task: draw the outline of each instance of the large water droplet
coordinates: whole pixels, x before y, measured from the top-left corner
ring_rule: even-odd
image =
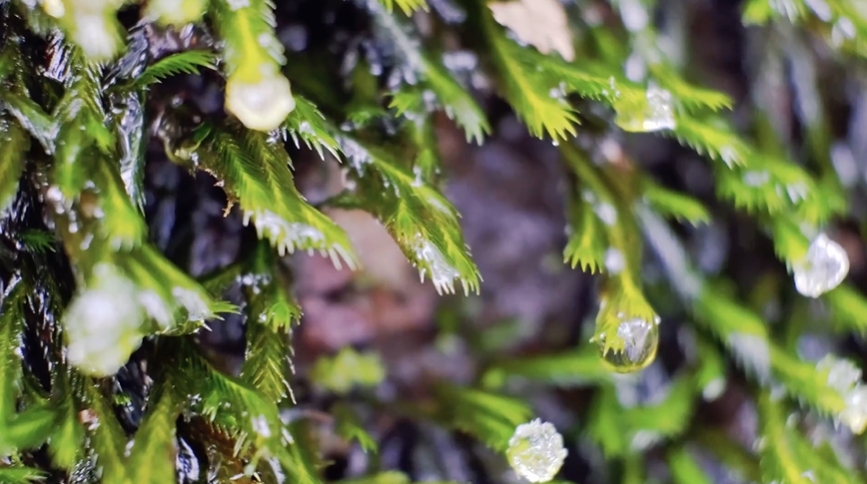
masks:
[[[794,277],[796,288],[802,295],[815,298],[837,287],[847,275],[849,268],[848,256],[843,248],[824,234],[820,234],[811,244],[803,261],[794,266]]]
[[[510,464],[517,474],[532,482],[537,483],[550,481],[557,473],[562,466],[568,451],[564,448],[562,437],[551,423],[543,422],[538,418],[532,421],[518,426],[509,441],[509,445],[506,454]]]
[[[140,305],[135,303],[137,289],[133,283],[111,266],[100,264],[94,270],[94,283],[75,297],[67,310],[63,320],[68,342],[68,358],[71,363],[89,375],[106,376],[114,374],[128,359],[130,355],[140,344],[143,338],[141,327],[145,318],[145,314]]]
[[[295,101],[292,95],[289,81],[279,73],[272,75],[265,75],[259,82],[251,83],[229,79],[226,89],[226,109],[237,117],[247,128],[262,131],[268,131],[278,128],[295,107]]]
[[[628,373],[638,371],[643,369],[653,362],[657,351],[659,338],[658,325],[655,321],[648,321],[638,318],[622,321],[617,329],[616,336],[620,344],[612,344],[615,342],[607,342],[601,337],[599,343],[600,353],[604,363],[612,370],[619,373]]]
[[[676,120],[674,114],[673,96],[669,91],[654,85],[650,85],[647,90],[645,100],[638,105],[623,106],[619,109],[615,121],[624,131],[635,132],[649,132],[672,129],[676,128]]]

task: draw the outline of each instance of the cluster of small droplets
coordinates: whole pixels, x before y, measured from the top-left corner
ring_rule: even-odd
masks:
[[[462,282],[465,293],[468,293],[469,289],[468,282],[462,278],[460,271],[450,264],[439,249],[429,240],[419,233],[415,237],[413,242],[415,258],[415,262],[418,267],[422,283],[427,275],[429,276],[438,293],[455,294],[455,280]]]
[[[793,267],[795,285],[798,292],[805,296],[815,298],[837,287],[845,278],[849,269],[849,261],[845,250],[838,244],[824,234],[820,234],[811,244],[804,259]]]
[[[322,256],[327,255],[335,267],[340,269],[343,262],[351,269],[355,269],[355,261],[349,248],[338,244],[330,244],[324,233],[316,227],[304,223],[290,221],[269,210],[260,210],[256,211],[244,211],[242,222],[245,226],[252,221],[259,237],[269,239],[276,248],[280,255],[291,254],[297,250],[306,249],[310,255],[317,249]]]
[[[543,422],[539,419],[534,420],[518,426],[509,441],[509,445],[506,454],[510,464],[517,474],[531,482],[538,483],[550,481],[555,476],[562,466],[568,452],[564,447],[562,437],[551,423]]]
[[[861,434],[867,427],[867,387],[861,383],[862,371],[850,361],[838,358],[832,355],[827,355],[817,365],[817,370],[822,373],[827,372],[827,385],[840,393],[845,403],[845,409],[836,417],[855,434]]]
[[[659,339],[658,318],[650,321],[640,318],[623,319],[617,327],[616,336],[617,340],[616,344],[606,340],[603,333],[598,341],[601,357],[608,367],[617,373],[629,373],[639,371],[645,368],[653,362],[657,351]]]

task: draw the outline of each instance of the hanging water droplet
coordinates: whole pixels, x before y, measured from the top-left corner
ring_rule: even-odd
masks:
[[[619,341],[613,342],[600,338],[599,343],[600,353],[604,362],[612,370],[619,373],[627,373],[639,371],[647,367],[654,359],[657,351],[659,338],[658,325],[657,321],[649,321],[639,318],[622,321],[617,329],[616,337]]]
[[[848,256],[843,248],[824,234],[820,234],[811,244],[803,261],[794,266],[794,277],[796,288],[802,295],[815,298],[837,287],[847,275],[849,268]]]
[[[262,131],[268,131],[278,128],[295,107],[295,101],[292,95],[289,81],[283,76],[278,73],[270,75],[264,75],[260,81],[252,83],[231,79],[227,82],[225,103],[226,109],[237,117],[247,128]]]
[[[534,419],[533,421],[519,425],[510,439],[506,454],[510,464],[516,473],[531,482],[538,483],[550,481],[557,473],[562,466],[568,451],[564,448],[562,437],[551,423],[543,422],[539,419]]]
[[[616,124],[625,131],[634,132],[649,132],[674,129],[676,125],[676,120],[674,114],[673,96],[669,91],[652,84],[647,88],[645,99],[639,105],[621,105],[615,120]]]

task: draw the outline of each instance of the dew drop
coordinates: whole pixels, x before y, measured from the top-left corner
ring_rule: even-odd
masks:
[[[113,18],[108,13],[102,12],[93,13],[76,11],[72,18],[75,26],[71,35],[72,39],[88,57],[94,60],[106,61],[111,59],[119,49],[121,41],[114,31]]]
[[[826,355],[817,365],[817,371],[822,372],[827,372],[827,385],[843,393],[851,391],[861,380],[862,372],[853,362],[847,359],[840,359],[833,355]]]
[[[531,482],[538,483],[550,481],[555,476],[562,466],[568,452],[564,447],[562,437],[551,423],[543,422],[539,419],[534,419],[533,421],[519,425],[510,439],[506,454],[510,464],[517,474]]]
[[[794,266],[794,277],[796,288],[802,295],[814,298],[837,287],[845,278],[849,269],[849,262],[847,254],[843,248],[824,234],[820,234],[811,244],[803,261]]]
[[[719,377],[712,380],[706,384],[702,390],[702,396],[704,400],[709,402],[715,400],[720,397],[725,390],[727,382],[724,377]]]
[[[604,263],[606,270],[609,274],[619,274],[625,268],[626,262],[622,252],[615,248],[610,248],[606,250],[604,257]]]
[[[172,0],[151,0],[147,2],[147,8],[146,13],[149,18],[154,19],[165,25],[173,25],[180,26],[197,21],[204,13],[207,6],[205,0],[186,0],[182,1]]]
[[[858,386],[845,396],[845,407],[838,418],[855,434],[861,434],[867,427],[867,387],[863,386]]]
[[[49,15],[56,18],[61,18],[65,15],[66,11],[64,4],[61,0],[45,0],[42,2],[42,6],[45,12]]]
[[[236,11],[245,8],[250,7],[250,3],[249,0],[226,0],[231,10]]]
[[[88,374],[99,376],[113,375],[127,360],[129,356],[140,344],[143,338],[141,326],[145,318],[144,310],[137,304],[131,303],[137,297],[135,284],[118,272],[112,266],[101,264],[94,269],[94,283],[75,297],[64,315],[63,323],[67,334],[67,355],[71,363]]]
[[[625,109],[617,114],[616,124],[626,131],[631,132],[650,132],[673,129],[677,126],[674,114],[673,96],[669,91],[651,84],[646,91],[646,99],[640,108]]]
[[[226,109],[237,117],[247,128],[262,131],[268,131],[278,128],[295,107],[295,101],[292,95],[289,81],[280,74],[264,76],[259,82],[251,83],[230,79],[226,88]]]
[[[744,183],[748,186],[753,187],[760,187],[766,184],[770,179],[770,173],[765,170],[759,170],[757,171],[751,170],[744,173],[743,178]]]
[[[645,368],[653,362],[657,351],[659,338],[658,323],[638,318],[622,321],[617,329],[616,335],[618,342],[614,343],[600,338],[599,343],[600,354],[604,363],[613,371],[620,373],[629,373],[639,371]]]
[[[266,418],[264,415],[261,415],[252,419],[252,426],[254,431],[262,437],[267,438],[271,436],[271,432],[270,427]]]

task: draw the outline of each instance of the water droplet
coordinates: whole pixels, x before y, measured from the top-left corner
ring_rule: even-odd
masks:
[[[649,132],[672,129],[676,128],[676,120],[674,114],[673,97],[670,92],[655,85],[651,84],[646,91],[646,98],[640,105],[622,106],[615,119],[617,125],[627,132]]]
[[[64,5],[61,0],[44,0],[42,4],[44,11],[49,15],[56,18],[61,18],[65,16],[66,10]]]
[[[744,183],[748,186],[753,187],[759,187],[765,185],[770,179],[770,173],[765,170],[759,170],[757,171],[751,170],[744,173],[743,178]]]
[[[606,341],[601,337],[599,342],[600,352],[604,363],[612,370],[619,373],[627,373],[639,371],[647,367],[654,359],[657,351],[659,338],[658,325],[655,321],[649,321],[639,318],[622,321],[616,331],[617,342]]]
[[[551,423],[536,419],[532,421],[518,426],[509,441],[509,445],[506,454],[510,464],[517,474],[532,482],[537,483],[550,481],[557,473],[562,466],[568,451],[564,448],[562,437]]]
[[[195,291],[184,287],[177,286],[172,289],[172,295],[176,300],[187,312],[187,317],[189,321],[203,321],[212,315],[210,309],[202,296]]]
[[[105,376],[114,374],[127,360],[129,356],[140,344],[143,338],[141,327],[146,315],[139,304],[129,303],[136,300],[137,289],[133,282],[121,274],[112,266],[101,264],[94,269],[93,283],[75,297],[66,312],[63,321],[68,340],[68,349],[67,354],[70,362],[90,375]]]
[[[719,377],[708,382],[702,390],[702,396],[705,401],[713,401],[717,399],[724,392],[727,383],[724,377]]]
[[[613,275],[618,274],[625,268],[626,262],[622,252],[615,248],[610,248],[606,250],[604,258],[604,264],[607,272]]]
[[[470,51],[462,50],[460,51],[450,52],[443,54],[442,58],[443,64],[449,71],[463,71],[470,72],[476,69],[478,65],[478,57]]]
[[[845,278],[849,269],[849,262],[847,254],[843,248],[824,234],[820,234],[811,244],[803,261],[794,266],[794,277],[796,288],[802,295],[815,298],[837,287]]]
[[[292,95],[289,81],[283,76],[279,74],[265,75],[259,82],[251,83],[229,79],[226,89],[226,109],[237,117],[247,128],[262,131],[268,131],[278,128],[295,107],[295,101]]]
[[[639,0],[621,0],[619,4],[621,12],[621,16],[625,27],[632,32],[637,32],[643,30],[648,24],[650,20],[650,16],[647,9]]]
[[[632,437],[630,443],[630,447],[632,450],[640,452],[648,449],[657,443],[663,440],[663,436],[659,433],[655,431],[645,430],[638,430]]]
[[[842,359],[832,355],[827,355],[817,363],[817,371],[822,372],[827,372],[827,385],[843,393],[848,392],[861,381],[862,371],[854,363],[847,359]]]
[[[147,4],[146,16],[150,19],[154,19],[163,24],[181,26],[198,20],[204,13],[207,6],[205,0],[185,0],[181,1],[173,0],[150,0]]]
[[[252,426],[254,431],[262,437],[267,438],[271,436],[271,430],[268,421],[264,415],[261,415],[252,419]]]
[[[118,50],[121,44],[120,38],[115,32],[113,16],[105,12],[80,12],[76,10],[72,16],[75,28],[71,34],[72,39],[88,57],[94,60],[110,60]]]
[[[250,6],[249,0],[226,0],[231,10],[236,11],[243,8],[246,8]]]
[[[754,376],[761,382],[765,383],[770,381],[771,373],[770,363],[771,359],[770,354],[770,349],[766,338],[758,335],[736,332],[729,334],[727,339],[736,359]]]
[[[863,386],[858,386],[845,396],[845,402],[846,406],[839,416],[841,421],[855,434],[861,434],[867,427],[867,387]]]
[[[594,205],[593,209],[596,214],[602,222],[609,226],[613,226],[617,220],[617,210],[614,206],[609,203],[605,202],[601,202]]]
[[[824,22],[830,22],[832,19],[832,12],[830,6],[823,0],[806,0],[805,2],[816,15]]]
[[[627,78],[634,82],[642,82],[647,76],[647,63],[639,52],[634,52],[626,59],[624,66],[624,71]]]
[[[455,280],[461,281],[465,293],[468,293],[470,288],[469,283],[462,275],[446,258],[437,246],[420,234],[416,234],[415,239],[412,244],[414,248],[415,260],[419,270],[421,280],[424,281],[425,277],[429,276],[438,293],[454,294],[455,290]]]

